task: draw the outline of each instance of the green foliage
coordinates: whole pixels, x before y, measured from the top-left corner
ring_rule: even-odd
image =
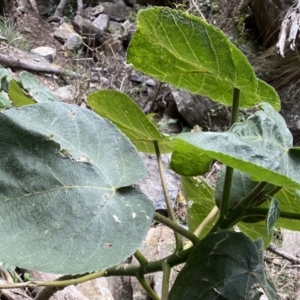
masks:
[[[127,136],[140,152],[155,153],[154,144],[155,140],[159,145],[160,151],[163,153],[171,152],[172,148],[172,144],[169,138],[158,131],[155,126],[129,97],[120,92],[111,90],[102,90],[88,96],[88,105],[98,114],[108,119],[118,127],[121,131],[127,135]]]
[[[300,172],[300,148],[293,147],[292,136],[279,112],[280,104],[278,96],[272,88],[258,79],[244,55],[229,41],[221,31],[193,16],[166,8],[152,8],[140,12],[138,16],[138,28],[128,49],[128,61],[137,69],[162,80],[196,93],[204,94],[221,103],[232,104],[232,127],[226,132],[194,132],[182,134],[171,138],[160,133],[130,98],[117,91],[100,91],[89,96],[88,103],[96,113],[89,110],[59,102],[28,73],[21,73],[19,80],[11,80],[6,72],[0,69],[1,91],[6,98],[0,103],[7,108],[13,103],[19,106],[0,111],[0,232],[1,238],[0,261],[21,267],[63,274],[78,274],[101,270],[66,282],[72,284],[101,276],[136,276],[153,299],[160,299],[145,281],[144,274],[164,270],[163,289],[163,300],[190,299],[259,299],[263,292],[271,299],[278,299],[274,286],[268,281],[263,266],[263,249],[268,245],[274,225],[299,230]],[[147,169],[137,151],[156,154],[159,165],[161,160],[159,151],[172,153],[171,167],[182,176],[183,192],[188,205],[188,231],[174,221],[155,214],[154,218],[176,231],[176,252],[158,261],[148,261],[137,249],[145,237],[152,221],[154,210],[152,203],[140,190],[131,186],[145,175]],[[214,189],[202,178],[186,177],[205,174],[216,160],[224,164]],[[179,273],[168,297],[168,276],[170,268],[185,262],[185,266]],[[256,113],[243,122],[236,123],[239,104],[243,107],[256,107]],[[141,265],[128,267],[118,264],[134,253]],[[179,233],[192,241],[181,252]],[[160,171],[164,193],[168,192],[162,171]],[[169,214],[172,218],[172,206],[168,204]],[[242,233],[234,232],[237,226]],[[221,213],[216,214],[218,206]]]
[[[271,299],[279,299],[274,288],[267,278],[263,268],[263,245],[261,240],[253,242],[243,234],[230,231],[221,231],[209,235],[200,241],[190,255],[185,266],[177,277],[169,296],[169,300],[196,299],[260,299],[263,290],[266,295]]]
[[[162,81],[170,82],[177,87],[186,89],[193,93],[207,96],[214,100],[224,104],[231,105],[232,99],[232,87],[240,89],[241,95],[240,99],[241,107],[245,108],[254,106],[258,102],[268,102],[274,106],[276,110],[280,110],[280,101],[274,89],[255,77],[254,71],[246,58],[228,39],[221,31],[198,18],[180,11],[176,11],[169,9],[154,8],[141,11],[138,15],[137,23],[137,29],[131,41],[127,58],[128,62],[133,64],[135,68]]]

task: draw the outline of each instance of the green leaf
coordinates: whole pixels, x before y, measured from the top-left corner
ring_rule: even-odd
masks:
[[[280,215],[280,208],[278,199],[272,198],[272,200],[270,201],[268,213],[266,220],[266,226],[268,234],[269,235],[270,235],[273,228],[274,228],[275,224],[278,219]]]
[[[265,247],[266,248],[267,248],[271,241],[271,239],[272,237],[268,234],[266,226],[265,221],[261,221],[261,222],[248,223],[244,222],[239,222],[237,225],[241,232],[242,232],[246,235],[253,240],[258,240],[256,239],[261,238],[263,240]]]
[[[187,299],[192,300],[196,299],[200,300],[221,299],[254,299],[259,300],[262,294],[261,289],[265,292],[268,297],[273,300],[278,299],[274,288],[268,280],[264,270],[263,261],[263,244],[261,240],[255,243],[243,234],[231,231],[221,231],[209,235],[200,241],[190,255],[185,266],[177,277],[169,295],[169,300],[178,300]]]
[[[195,231],[201,223],[208,215],[215,205],[214,200],[214,192],[212,188],[200,177],[195,178],[182,176],[184,177],[181,178],[183,193],[187,203],[187,207],[188,225],[190,231]],[[209,231],[208,225],[202,232],[201,237],[205,236]]]
[[[7,69],[6,69],[1,66],[0,67],[0,90],[7,92],[8,92],[8,86],[11,79],[11,76]]]
[[[278,201],[279,201],[280,209],[283,213],[283,211],[295,213],[300,213],[299,209],[300,205],[300,190],[285,189],[281,189],[275,196]],[[295,220],[283,218],[279,218],[276,223],[276,226],[296,231],[300,231],[300,224],[299,220]]]
[[[20,267],[61,274],[77,274],[94,271],[116,265],[134,253],[145,237],[152,220],[154,209],[151,201],[139,190],[129,186],[145,175],[146,169],[142,159],[127,138],[112,124],[89,110],[57,102],[32,105],[7,110],[0,114],[0,201],[1,205],[0,216],[0,233],[1,239],[0,260]]]
[[[20,86],[19,83],[14,80],[11,80],[9,84],[8,93],[10,99],[15,106],[22,106],[31,104],[35,104],[35,101],[30,97],[26,95]]]
[[[12,105],[10,101],[9,100],[8,96],[2,91],[0,91],[0,108],[10,108]]]
[[[281,187],[299,189],[300,185],[300,152],[296,148],[292,148],[292,136],[280,114],[273,110],[269,104],[265,103],[260,105],[263,111],[259,111],[242,123],[236,123],[229,131],[224,133],[204,132],[198,132],[182,134],[178,137],[174,143],[174,151],[180,152],[182,148],[191,146],[194,152],[197,147],[200,155],[206,155],[242,172],[249,174],[253,181],[265,181]],[[192,174],[197,174],[197,164],[193,164],[188,158],[185,163],[190,165],[185,168],[193,171]],[[185,162],[177,163],[172,160],[171,165],[174,170],[180,174],[180,166]],[[203,170],[199,170],[200,175]]]
[[[168,137],[159,132],[150,120],[144,114],[133,100],[126,95],[120,92],[111,90],[103,90],[90,94],[88,98],[88,105],[99,115],[108,119],[113,123],[127,136],[140,152],[155,153],[155,150],[153,142],[157,140],[161,153],[167,153],[172,151],[172,143]]]
[[[185,142],[185,141],[180,139],[181,134],[177,136],[179,139],[174,138],[174,142],[176,146],[173,150],[172,155],[172,159],[170,164],[170,168],[177,172],[179,174],[185,176],[193,176],[202,175],[208,172],[210,168],[212,163],[212,159],[203,152],[200,152],[198,147],[194,147],[190,144]]]
[[[240,91],[240,106],[245,108],[254,106],[257,102],[269,102],[275,109],[280,110],[280,100],[275,90],[264,82],[256,78],[254,71],[247,59],[238,48],[233,45],[219,29],[194,16],[181,11],[167,8],[157,7],[140,11],[137,18],[137,29],[129,45],[127,57],[128,63],[132,63],[135,68],[164,82],[168,82],[179,88],[184,88],[193,93],[207,96],[213,100],[228,105],[232,105],[232,89],[237,87]]]
[[[24,71],[20,73],[19,78],[20,82],[22,86],[34,100],[38,103],[56,102],[60,100],[50,91],[50,89],[45,86],[39,81],[37,80],[35,76],[25,71]]]

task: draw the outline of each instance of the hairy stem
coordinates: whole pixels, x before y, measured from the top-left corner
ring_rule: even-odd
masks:
[[[143,268],[144,267],[148,264],[148,261],[144,255],[138,250],[136,250],[136,252],[134,254],[135,257]]]
[[[136,276],[137,279],[142,286],[153,300],[161,300],[157,294],[152,288],[149,284],[147,280],[145,279],[144,275],[143,275]]]
[[[168,300],[169,288],[170,277],[171,273],[171,269],[168,263],[167,262],[163,262],[162,266],[163,270],[163,274],[162,289],[162,295],[161,300]]]
[[[153,219],[165,225],[170,228],[174,231],[190,240],[195,246],[199,241],[199,239],[191,232],[187,230],[173,221],[167,218],[156,212],[155,213]]]
[[[158,142],[154,140],[154,146],[155,148],[159,171],[160,176],[164,195],[166,203],[168,213],[169,217],[172,221],[176,223],[176,221],[171,201],[169,194],[165,177],[164,170],[161,158],[160,150],[159,149]],[[180,251],[183,249],[183,245],[181,235],[174,231],[176,243],[176,251]]]
[[[268,213],[268,208],[256,207],[254,208],[249,208],[245,213],[245,215],[246,217],[251,216],[262,216],[266,217]],[[294,220],[300,220],[300,213],[296,213],[284,211],[280,211],[280,218],[282,218]]]

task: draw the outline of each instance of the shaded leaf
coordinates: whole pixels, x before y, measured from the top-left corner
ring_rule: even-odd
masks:
[[[190,231],[195,231],[197,228],[205,218],[208,215],[215,205],[214,200],[214,192],[212,188],[200,177],[194,178],[190,177],[186,177],[182,176],[182,187],[185,199],[186,199],[188,209],[187,212],[188,222],[188,226]],[[208,223],[208,228],[204,229],[201,235],[201,237],[206,235],[210,229]]]
[[[151,201],[137,189],[129,186],[146,174],[146,169],[141,158],[127,138],[112,124],[89,110],[62,103],[61,102],[40,104],[7,110],[0,114],[0,158],[0,201],[1,205],[0,218],[0,233],[1,237],[0,260],[20,267],[62,274],[78,274],[107,268],[124,260],[134,252],[144,239],[152,220],[154,209]]]
[[[30,97],[26,95],[20,86],[19,83],[14,80],[11,80],[9,84],[8,93],[10,99],[15,106],[22,106],[31,104],[35,104],[35,101]]]
[[[88,100],[89,105],[97,114],[108,119],[112,122],[127,136],[140,152],[155,153],[153,141],[157,141],[161,152],[162,153],[172,152],[172,143],[168,137],[159,132],[153,124],[140,109],[135,102],[126,95],[120,92],[112,90],[102,90],[89,95]]]
[[[280,107],[280,100],[275,90],[264,82],[256,78],[254,71],[247,59],[238,48],[233,45],[219,29],[194,16],[181,11],[167,8],[156,7],[140,11],[137,18],[137,29],[129,45],[127,57],[128,63],[132,63],[135,68],[164,82],[168,82],[179,88],[184,88],[193,93],[207,96],[213,100],[228,105],[232,105],[232,92],[234,87],[240,89],[240,107],[251,107],[260,102],[270,102],[278,111]]]
[[[239,222],[237,225],[240,231],[242,232],[254,241],[260,238],[262,239],[264,244],[265,248],[267,248],[271,241],[272,237],[268,234],[266,226],[264,219],[263,221],[257,222],[252,223],[252,222],[247,223],[245,222]]]
[[[268,213],[266,220],[266,226],[268,234],[270,235],[273,228],[280,215],[280,208],[278,199],[272,198],[272,200],[270,201]]]
[[[260,289],[264,291],[269,298],[273,300],[278,299],[276,292],[272,285],[268,280],[264,270],[263,261],[262,241],[254,243],[247,237],[243,234],[232,231],[221,231],[209,235],[200,241],[190,255],[185,266],[178,275],[172,288],[168,299],[172,300],[193,299],[203,300],[218,299],[255,299],[259,300],[262,293]]]
[[[194,151],[198,148],[199,153],[207,156],[250,175],[254,181],[263,181],[287,188],[299,188],[300,186],[300,152],[296,148],[292,148],[292,136],[280,114],[273,110],[269,104],[265,103],[260,105],[263,110],[259,111],[242,123],[236,123],[229,131],[224,133],[200,132],[181,134],[174,143],[174,147],[175,151],[181,151],[182,147],[188,147],[188,143]],[[192,171],[193,176],[198,171],[193,166],[197,167],[197,164],[193,165],[189,160],[185,160],[190,166],[186,168]],[[174,161],[170,163],[174,170],[180,174],[180,166],[183,162],[175,164]],[[199,174],[203,171],[199,169]]]
[[[20,82],[22,86],[28,93],[37,103],[40,103],[55,102],[60,100],[53,94],[52,93],[48,87],[44,86],[41,82],[37,80],[35,76],[25,71],[24,71],[20,73],[19,78]]]
[[[300,190],[285,189],[281,189],[276,195],[275,197],[279,202],[281,211],[296,213],[300,214]],[[295,220],[282,218],[279,217],[279,218],[276,223],[276,226],[296,231],[300,231],[300,224],[299,220]]]
[[[11,76],[7,69],[6,69],[1,66],[0,67],[0,90],[4,91],[8,93],[8,86],[11,79]]]

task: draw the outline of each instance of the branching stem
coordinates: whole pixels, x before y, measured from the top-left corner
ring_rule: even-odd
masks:
[[[166,203],[168,214],[170,219],[175,223],[176,223],[176,221],[171,201],[169,194],[165,177],[164,170],[161,158],[160,150],[159,149],[158,142],[154,140],[154,146],[155,148],[159,171],[160,176],[164,195]],[[183,245],[181,236],[176,231],[175,233],[176,247],[176,251],[180,251],[183,249]]]
[[[199,240],[196,235],[193,234],[193,233],[186,229],[169,219],[156,212],[154,215],[153,219],[165,225],[170,228],[174,231],[190,240],[195,246],[199,241]]]

